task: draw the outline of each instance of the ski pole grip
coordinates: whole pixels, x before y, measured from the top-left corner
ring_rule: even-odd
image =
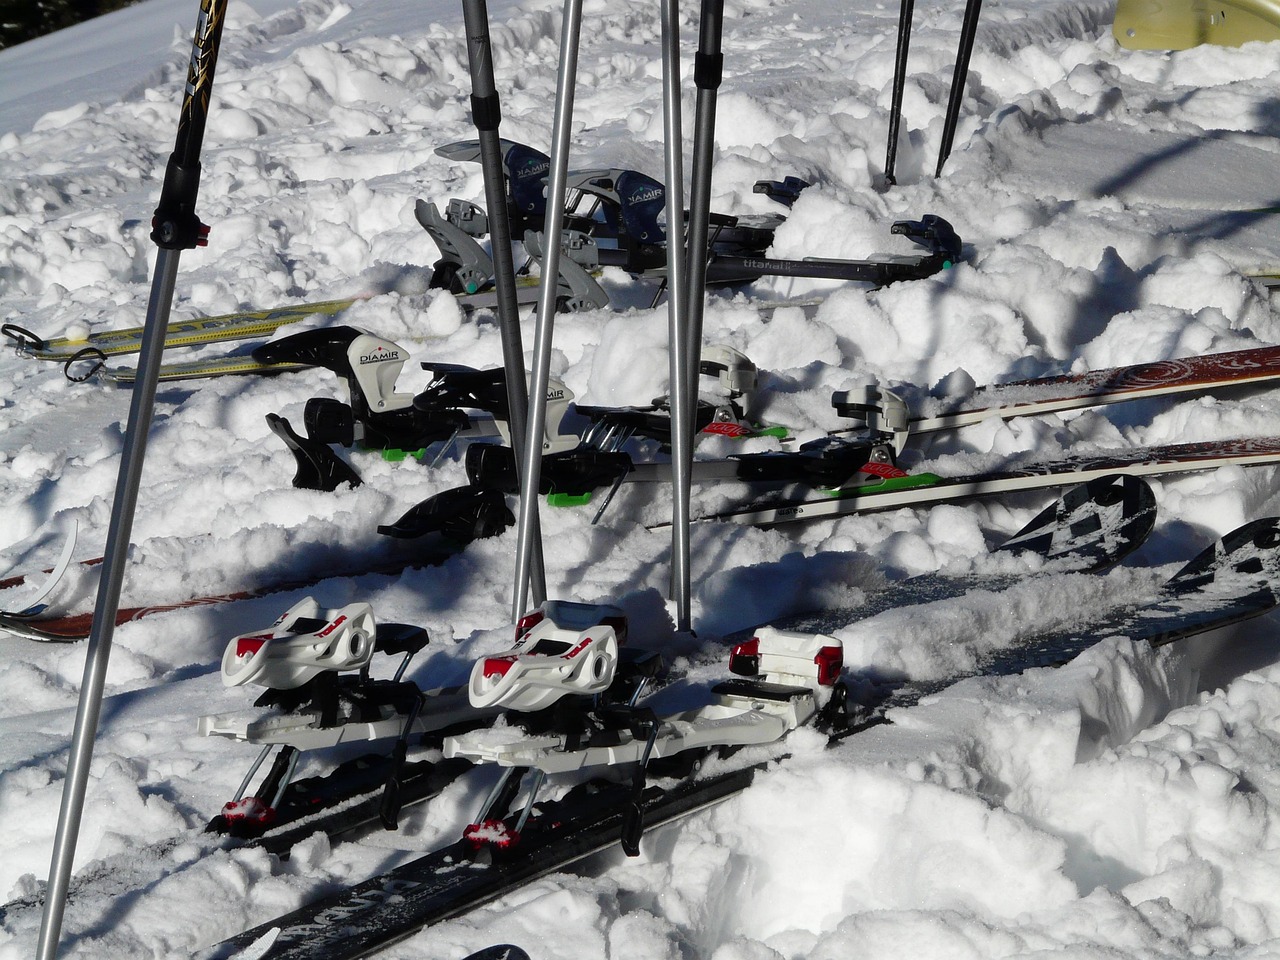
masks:
[[[174,250],[189,249],[207,245],[209,228],[200,221],[195,212],[195,205],[198,193],[201,167],[198,161],[183,164],[175,153],[170,156],[166,171],[160,200],[153,217],[151,239],[161,248]]]

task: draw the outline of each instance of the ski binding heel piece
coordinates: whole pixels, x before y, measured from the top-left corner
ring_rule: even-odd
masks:
[[[895,455],[901,454],[906,445],[910,430],[909,412],[906,403],[895,393],[874,384],[868,384],[855,389],[833,392],[831,402],[833,407],[839,416],[854,420],[863,428],[887,439],[892,445]]]

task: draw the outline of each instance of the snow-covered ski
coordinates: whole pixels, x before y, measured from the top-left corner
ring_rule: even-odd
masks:
[[[1247,522],[1211,544],[1160,586],[1147,604],[1133,608],[1116,610],[1084,631],[1061,631],[1048,633],[993,656],[979,672],[983,675],[1004,675],[1039,666],[1052,666],[1065,663],[1101,639],[1119,636],[1158,647],[1259,616],[1280,605],[1280,518],[1273,517]],[[961,678],[948,678],[943,680],[904,683],[880,691],[882,696],[869,705],[867,714],[837,735],[848,735],[871,723],[882,722],[889,710],[910,706]]]
[[[534,809],[525,808],[482,833],[472,830],[464,839],[231,938],[201,954],[201,960],[225,960],[274,930],[274,939],[263,960],[344,960],[372,955],[430,925],[460,915],[536,879],[617,844],[639,818],[648,829],[689,815],[745,790],[769,761],[668,787],[594,779]],[[1016,673],[1033,666],[1065,663],[1099,641],[1119,635],[1157,647],[1259,615],[1277,606],[1275,583],[1280,570],[1280,519],[1270,518],[1245,525],[1208,548],[1166,582],[1147,606],[1079,633],[1057,635],[1017,648],[987,665],[982,674]],[[898,700],[886,699],[869,714],[834,695],[822,714],[834,742],[884,720],[884,706],[910,706],[928,693],[970,674],[897,691]],[[592,745],[541,737],[521,758],[542,760],[553,770],[576,769],[613,753]],[[723,696],[752,699],[761,706],[793,697],[792,689],[742,678],[725,684]],[[685,736],[680,719],[664,722],[654,717],[647,725],[649,735],[641,766],[654,754],[654,742],[665,734]],[[745,644],[735,648],[734,656],[748,661],[741,673],[768,669],[762,649]],[[624,728],[615,733],[624,740],[637,733]],[[819,675],[827,661],[817,660]]]
[[[227,960],[275,928],[280,930],[263,960],[335,960],[368,956],[414,934],[421,928],[464,913],[523,885],[616,844],[631,794],[630,785],[594,783],[555,802],[545,804],[538,817],[527,826],[520,856],[484,864],[474,859],[471,844],[460,841],[242,934],[197,955],[198,960]],[[652,827],[689,815],[739,793],[749,785],[756,771],[748,768],[661,791],[651,788],[642,799],[645,821]],[[549,826],[554,822],[574,826],[560,830]]]
[[[1258,437],[1132,448],[1047,461],[1016,462],[1000,469],[950,477],[927,474],[889,476],[883,480],[835,490],[823,498],[787,500],[774,499],[695,516],[694,520],[725,520],[757,526],[833,517],[881,509],[932,505],[1087,481],[1113,472],[1134,476],[1155,476],[1209,470],[1228,465],[1247,466],[1280,463],[1280,437]]]
[[[795,614],[776,624],[789,630],[813,633],[829,631],[857,619],[863,620],[889,610],[938,602],[962,596],[974,590],[999,591],[1047,574],[1107,570],[1144,544],[1156,520],[1156,501],[1150,487],[1141,477],[1110,475],[1071,488],[1019,531],[991,551],[991,555],[1027,554],[1039,558],[1039,565],[1029,572],[969,572],[962,575],[938,571],[918,575],[884,585],[882,589],[868,592],[861,604],[854,608],[832,609]]]
[[[31,593],[24,597],[16,609],[7,615],[16,619],[24,619],[39,616],[48,607],[44,602],[55,589],[69,567],[77,540],[78,524],[73,521],[65,538],[59,558],[54,567],[44,572],[43,578]],[[12,579],[4,582],[11,583]]]
[[[271,309],[246,310],[218,316],[172,321],[166,328],[165,349],[268,336],[280,327],[313,315],[336,315],[368,295],[357,297],[282,306]],[[63,337],[44,339],[14,324],[4,324],[0,332],[12,340],[21,354],[35,358],[63,362],[92,356],[99,359],[139,352],[144,327],[95,332],[83,337]]]
[[[1083,567],[1104,567],[1119,561],[1142,542],[1154,521],[1154,499],[1145,484],[1102,477],[1063,494],[998,549],[1007,552],[1033,552],[1045,559]],[[435,551],[418,550],[401,561],[356,565],[344,571],[336,566],[315,577],[289,579],[253,588],[192,597],[171,603],[119,608],[117,626],[152,615],[182,609],[236,602],[309,587],[332,577],[374,574],[396,574],[408,568],[436,564],[451,555],[455,549],[442,545]],[[0,610],[0,632],[40,642],[71,643],[88,638],[93,613],[50,614]],[[960,593],[975,584],[960,585],[961,578],[938,577]],[[56,576],[48,576],[48,591],[66,569],[62,563]],[[14,578],[0,583],[0,588],[19,586],[23,580]]]
[[[215,851],[243,847],[258,847],[285,859],[294,845],[320,832],[335,841],[381,827],[380,816],[384,784],[389,761],[386,756],[373,754],[349,760],[324,776],[295,781],[280,804],[275,821],[266,832],[247,833],[241,825],[230,826],[220,814],[202,828],[87,864],[72,880],[68,894],[72,903],[81,896],[92,898],[140,889]],[[466,761],[416,762],[401,770],[401,808],[408,809],[432,798],[471,767]],[[0,927],[11,932],[37,919],[43,904],[42,894],[16,898],[0,905]]]
[[[458,547],[442,543],[432,548],[410,552],[394,551],[392,558],[384,562],[358,561],[346,567],[334,566],[312,577],[298,577],[226,593],[195,596],[169,603],[118,608],[116,626],[149,616],[176,610],[248,600],[290,590],[304,589],[337,576],[394,575],[410,569],[438,564],[457,552]],[[93,616],[92,612],[57,614],[45,608],[36,614],[25,611],[0,611],[0,632],[40,642],[68,643],[88,638]],[[0,584],[0,588],[20,586],[25,580],[15,577]],[[101,563],[99,557],[80,562],[87,567]]]

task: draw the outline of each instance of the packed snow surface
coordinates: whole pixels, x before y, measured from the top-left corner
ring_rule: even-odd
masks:
[[[998,382],[1280,342],[1274,304],[1245,274],[1280,268],[1276,104],[1280,43],[1156,53],[1119,49],[1104,0],[989,0],[983,10],[953,155],[933,178],[962,5],[917,4],[895,187],[883,179],[897,5],[819,0],[727,0],[712,206],[735,214],[784,212],[751,185],[793,174],[812,182],[775,236],[777,257],[911,253],[889,224],[938,213],[966,240],[965,262],[936,277],[877,290],[795,280],[764,283],[708,306],[705,338],[743,350],[762,370],[757,413],[807,439],[840,425],[829,394],[852,386]],[[490,942],[519,942],[538,960],[834,960],[838,958],[1263,958],[1280,952],[1280,631],[1269,617],[1156,652],[1112,637],[1063,668],[961,683],[830,751],[804,730],[788,742],[791,757],[733,800],[648,836],[639,859],[608,853],[396,946],[389,957],[454,960]],[[205,145],[198,214],[213,227],[209,247],[182,254],[174,318],[371,293],[336,320],[376,332],[409,350],[399,389],[412,394],[428,381],[419,359],[491,367],[502,360],[497,323],[426,287],[437,253],[413,217],[415,200],[484,199],[479,166],[441,159],[434,148],[473,135],[461,9],[442,0],[237,0],[230,5]],[[846,643],[846,672],[935,678],[1049,625],[1058,630],[1145,595],[1177,565],[1241,522],[1280,512],[1272,466],[1159,479],[1157,532],[1124,567],[1105,576],[1068,575],[858,623],[856,607],[888,578],[982,567],[987,546],[1019,528],[1048,501],[1045,493],[769,529],[698,523],[692,532],[696,639],[675,635],[668,595],[670,535],[644,526],[670,517],[670,496],[653,484],[625,488],[595,527],[587,510],[543,510],[550,595],[619,604],[631,615],[633,643],[665,647],[672,666],[696,679],[719,676],[723,634],[822,606],[849,611],[832,629]],[[223,687],[217,666],[228,638],[269,624],[304,591],[153,616],[116,630],[76,864],[113,857],[108,880],[86,885],[66,915],[65,957],[178,958],[460,835],[488,785],[482,772],[405,817],[400,830],[348,843],[302,842],[286,863],[253,849],[198,857],[187,843],[169,849],[159,876],[133,886],[129,866],[150,843],[197,829],[233,795],[255,748],[196,734],[198,716],[249,709],[254,691]],[[138,325],[145,318],[154,252],[148,226],[174,136],[197,4],[153,1],[0,54],[0,305],[5,320],[48,337]],[[457,451],[437,465],[350,454],[364,485],[328,494],[294,489],[294,462],[263,419],[276,412],[300,427],[305,400],[346,394],[331,372],[314,370],[267,379],[232,378],[162,385],[151,432],[121,605],[159,604],[377,563],[389,547],[374,528],[465,478]],[[0,360],[0,568],[29,576],[52,564],[67,528],[78,523],[77,561],[103,553],[130,394],[109,382],[68,383],[57,366],[5,353]],[[33,894],[46,878],[86,647],[0,639],[0,901]],[[1037,456],[1280,433],[1280,399],[1265,388],[979,425],[912,445],[906,465],[945,474]],[[509,645],[513,535],[403,575],[327,579],[310,590],[326,608],[367,599],[380,619],[422,624],[433,638],[411,675],[426,687],[461,681],[476,658]],[[663,172],[659,4],[593,0],[585,6],[572,165]],[[644,404],[667,390],[667,310],[635,307],[558,318],[552,370],[583,404]],[[548,147],[561,7],[527,0],[493,4],[493,49],[506,138]],[[11,910],[0,927],[0,959],[31,957],[39,912]],[[685,133],[692,129],[697,5],[683,8]],[[69,611],[91,610],[96,574],[77,566],[53,599]],[[619,303],[645,303],[633,280],[611,272],[604,280]],[[751,300],[820,295],[820,307],[761,310]],[[732,502],[741,488],[697,490],[694,512]],[[10,610],[27,587],[0,592]]]

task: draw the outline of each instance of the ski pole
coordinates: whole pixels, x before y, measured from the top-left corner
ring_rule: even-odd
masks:
[[[522,464],[528,455],[525,434],[528,412],[528,393],[526,385],[510,226],[505,193],[500,136],[501,108],[494,77],[488,13],[486,0],[462,0],[472,87],[471,101],[473,120],[477,130],[487,207],[491,211],[490,232],[500,334],[503,355],[511,441],[517,464]],[[529,574],[534,604],[540,604],[546,597],[545,573],[538,519],[535,512],[529,563]],[[525,611],[519,592],[513,600],[512,619],[517,621]]]
[[[940,177],[944,165],[950,153],[965,89],[969,64],[981,10],[981,0],[967,0],[965,11],[963,17],[961,34],[947,108],[939,155],[935,172],[935,178]]]
[[[694,130],[688,230],[688,291],[687,298],[688,326],[685,361],[686,367],[687,413],[690,418],[689,435],[696,431],[698,383],[698,361],[701,353],[706,292],[707,268],[710,246],[709,234],[710,206],[717,98],[723,72],[722,40],[724,0],[703,0],[700,14],[699,47],[695,56],[694,79],[697,90]],[[691,482],[692,466],[690,461],[686,474]],[[691,462],[692,448],[691,441],[686,452]]]
[[[886,159],[884,168],[886,181],[889,185],[896,185],[895,166],[906,71],[912,26],[914,0],[901,0],[894,73],[892,88],[892,98],[888,130]]]
[[[520,510],[518,520],[517,559],[512,608],[523,613],[530,585],[534,541],[539,535],[537,504],[546,418],[546,403],[550,374],[550,360],[564,219],[564,206],[568,174],[568,158],[582,14],[582,0],[566,0],[563,12],[544,230],[547,239],[540,283],[530,388],[530,402],[525,435],[525,456],[520,465]]]
[[[697,91],[690,186],[690,203],[688,225],[689,345],[690,357],[700,354],[709,240],[710,200],[718,88],[721,84],[723,69],[722,41],[724,0],[703,0],[701,11],[699,48],[695,56],[694,80]],[[696,395],[697,386],[696,363],[689,388]]]
[[[693,413],[689,395],[690,377],[696,375],[696,368],[689,360],[689,287],[687,283],[683,223],[683,177],[678,0],[661,0],[661,14],[666,195],[668,298],[668,319],[670,354],[672,470],[673,481],[672,558],[672,598],[676,605],[678,630],[688,632],[691,628],[689,534]]]
[[[132,396],[80,694],[70,749],[37,949],[37,960],[52,960],[56,955],[83,808],[120,594],[145,455],[165,337],[175,290],[180,251],[206,244],[208,231],[195,214],[200,174],[200,157],[227,0],[201,0],[174,150],[168,161],[150,238],[159,246],[141,346],[138,373]]]

